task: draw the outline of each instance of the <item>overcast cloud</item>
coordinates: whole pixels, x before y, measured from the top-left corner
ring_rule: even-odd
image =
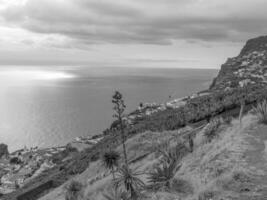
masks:
[[[68,51],[74,51],[73,59],[82,60],[89,56],[97,62],[102,55],[107,61],[136,59],[137,60],[161,60],[177,60],[177,68],[180,60],[192,60],[195,64],[195,60],[200,60],[199,66],[214,67],[227,56],[233,56],[247,39],[267,33],[267,14],[266,10],[267,0],[139,0],[0,0],[0,32],[1,51],[7,48],[10,52],[22,50],[21,57],[27,58],[34,47],[42,56],[42,51],[61,51],[62,55]],[[193,53],[206,49],[206,54],[201,57]],[[139,53],[143,50],[149,50],[150,54],[144,52],[145,57]],[[115,54],[112,48],[125,52]],[[224,50],[228,52],[213,58],[219,53]],[[46,53],[48,59],[52,58]],[[174,62],[165,62],[170,63],[175,66]],[[192,48],[190,52],[190,43]]]

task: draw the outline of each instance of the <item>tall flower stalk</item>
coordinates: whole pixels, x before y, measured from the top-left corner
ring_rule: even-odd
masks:
[[[114,113],[113,117],[118,120],[118,123],[120,131],[122,142],[123,148],[123,152],[125,165],[128,169],[128,162],[126,150],[126,146],[125,142],[126,138],[125,139],[124,125],[123,120],[124,112],[126,107],[124,103],[123,97],[121,93],[117,91],[115,91],[115,93],[112,98],[112,102],[114,105],[113,110],[115,111],[115,115]]]

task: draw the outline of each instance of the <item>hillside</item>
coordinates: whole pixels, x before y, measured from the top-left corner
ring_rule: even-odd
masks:
[[[265,86],[267,83],[267,36],[263,36],[249,40],[243,48],[240,53],[237,57],[229,58],[226,63],[221,66],[221,69],[217,77],[215,78],[213,83],[210,88],[212,90],[229,90],[238,87],[242,87],[247,84],[247,85],[251,85],[260,84]]]
[[[226,123],[222,123],[217,131],[216,136],[210,143],[204,135],[205,128],[198,132],[194,140],[196,145],[193,153],[188,153],[180,160],[181,166],[180,170],[176,173],[170,190],[161,189],[156,191],[150,191],[148,190],[143,193],[146,199],[156,199],[160,200],[171,199],[185,199],[183,200],[199,199],[203,200],[210,199],[216,200],[229,199],[238,199],[242,200],[257,199],[265,199],[267,196],[266,190],[267,186],[267,174],[266,167],[267,163],[266,150],[267,136],[265,133],[267,130],[267,126],[258,124],[257,119],[254,115],[248,114],[243,119],[243,126],[240,125],[238,120],[233,120],[230,124]],[[127,152],[132,160],[137,160],[129,166],[145,173],[140,177],[148,185],[147,178],[149,173],[156,166],[160,164],[160,157],[153,147],[155,143],[160,146],[165,143],[174,144],[176,141],[183,140],[185,135],[192,131],[191,127],[187,127],[179,131],[151,132],[146,132],[136,136],[127,141]],[[100,161],[97,161],[84,172],[74,178],[85,185],[85,195],[87,199],[94,200],[105,200],[103,194],[108,194],[111,188],[111,175],[103,166]],[[39,200],[64,200],[65,191],[63,186],[43,197]],[[117,151],[121,152],[121,147],[117,147]]]
[[[155,105],[134,111],[126,118],[128,123],[125,130],[127,135],[127,151],[130,161],[130,167],[142,172],[141,180],[147,185],[143,193],[147,199],[193,199],[203,200],[208,199],[248,199],[253,196],[257,199],[265,198],[264,189],[267,185],[263,180],[267,175],[264,167],[267,163],[264,158],[265,148],[265,137],[264,133],[267,129],[266,125],[258,125],[256,115],[249,114],[245,116],[241,125],[237,119],[231,120],[232,116],[238,116],[241,102],[245,103],[244,112],[249,111],[252,105],[267,98],[267,37],[260,37],[248,41],[238,56],[230,59],[224,64],[208,90],[192,96],[173,101],[159,106]],[[3,199],[13,200],[18,199],[23,200],[29,198],[33,200],[38,199],[45,200],[64,199],[65,188],[74,178],[83,184],[86,198],[92,200],[104,199],[103,194],[110,192],[112,175],[102,165],[100,159],[103,153],[111,149],[122,152],[121,139],[116,120],[104,133],[104,138],[94,146],[85,150],[68,160],[61,163],[52,169],[45,171],[24,187],[10,194],[4,196]],[[164,151],[168,151],[169,147],[178,149],[180,168],[176,173],[170,188],[151,189],[148,175],[155,170],[158,166],[162,166],[162,156],[159,150],[164,147]],[[190,151],[189,137],[193,138],[194,152]],[[210,139],[206,134],[210,128],[212,134]],[[257,160],[255,155],[263,155]]]
[[[224,64],[207,93],[188,100],[182,108],[184,112],[187,108],[191,114],[181,120],[181,108],[170,110],[163,110],[134,123],[135,126],[140,128],[137,133],[144,132],[133,136],[127,141],[127,153],[132,161],[130,167],[143,172],[140,178],[148,185],[148,174],[161,164],[161,158],[154,146],[162,147],[165,143],[172,146],[181,142],[188,149],[188,135],[192,135],[194,139],[194,149],[193,153],[186,151],[180,161],[181,167],[175,175],[170,189],[148,190],[143,191],[144,199],[197,199],[201,200],[214,199],[263,199],[267,198],[266,190],[267,186],[266,178],[267,172],[265,168],[267,164],[266,153],[267,136],[265,134],[267,126],[259,124],[256,115],[248,114],[242,119],[242,124],[236,119],[228,121],[229,116],[238,114],[242,97],[248,106],[266,98],[265,94],[267,79],[267,37],[260,37],[248,41],[238,56],[230,59]],[[111,174],[103,168],[101,162],[97,161],[81,174],[74,178],[85,185],[84,195],[91,200],[105,199],[103,194],[109,193],[111,186]],[[213,122],[206,124],[201,123],[184,126],[187,122],[198,122],[209,116],[214,116],[223,114],[214,138],[210,141],[205,134]],[[60,187],[42,198],[40,200],[64,199],[64,186]],[[196,112],[192,109],[193,104],[197,105]],[[122,146],[115,148],[121,153]],[[251,109],[247,106],[247,110]]]

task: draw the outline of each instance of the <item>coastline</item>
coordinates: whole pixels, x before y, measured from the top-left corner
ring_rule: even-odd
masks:
[[[209,123],[211,118],[223,118],[225,122],[229,118],[239,115],[241,103],[245,101],[244,113],[248,111],[254,105],[258,102],[267,99],[267,76],[264,71],[267,67],[263,66],[264,62],[259,62],[260,58],[266,61],[267,57],[262,55],[262,53],[253,51],[245,55],[241,54],[238,58],[230,59],[223,65],[219,74],[214,80],[209,89],[197,93],[183,98],[176,99],[172,99],[171,95],[168,101],[161,104],[149,103],[140,104],[139,108],[128,114],[123,120],[125,124],[125,132],[127,140],[139,134],[152,133],[164,133],[164,131],[174,131],[176,134],[185,127],[193,128],[197,129]],[[91,164],[99,160],[103,153],[108,150],[115,149],[121,144],[121,138],[119,124],[115,120],[108,129],[104,130],[102,135],[92,136],[96,138],[79,138],[73,143],[80,146],[80,143],[88,145],[80,149],[79,151],[70,144],[62,151],[56,152],[53,158],[55,165],[41,172],[20,188],[16,188],[14,191],[3,196],[3,200],[12,200],[31,197],[37,199],[52,190],[62,185],[67,181],[78,175],[83,173]],[[264,70],[257,71],[258,67],[262,67]],[[259,66],[255,67],[257,62]],[[142,158],[147,155],[141,155]]]
[[[87,149],[93,148],[96,145],[105,137],[105,130],[103,134],[99,134],[91,136],[85,137],[83,136],[74,138],[73,140],[65,145],[58,146],[45,148],[40,148],[36,147],[28,149],[26,147],[22,149],[16,150],[14,152],[10,153],[8,158],[4,159],[0,159],[0,166],[2,163],[3,171],[6,173],[1,177],[2,185],[0,188],[0,193],[5,194],[11,193],[17,189],[22,187],[40,174],[45,171],[53,168],[70,158],[69,152],[75,152],[79,153]],[[200,93],[193,94],[189,96],[184,97],[170,100],[164,103],[159,104],[155,103],[145,103],[132,112],[127,115],[123,120],[129,125],[133,127],[137,120],[143,119],[159,112],[164,111],[168,109],[176,109],[186,104],[188,100],[201,96],[209,94],[205,92],[198,92]],[[22,162],[17,164],[16,169],[12,174],[12,165],[7,161],[13,158],[19,158]],[[22,174],[18,172],[26,167],[29,171]],[[35,166],[29,166],[29,162],[35,162],[35,164],[30,164]],[[32,157],[29,160],[29,155]]]
[[[40,148],[36,147],[19,149],[0,159],[0,164],[1,168],[0,171],[1,177],[0,194],[7,194],[12,192],[28,183],[35,178],[45,171],[51,169],[55,167],[60,163],[66,161],[64,160],[70,159],[71,153],[78,153],[86,149],[90,148],[99,142],[103,138],[102,134],[89,137],[77,137],[71,142],[66,145],[46,148]]]
[[[148,130],[155,131],[162,131],[161,127],[164,126],[164,130],[174,130],[184,127],[185,123],[190,123],[192,127],[197,127],[211,116],[219,115],[232,116],[239,113],[239,104],[237,104],[233,101],[239,101],[237,96],[242,96],[244,92],[248,92],[247,88],[242,90],[238,89],[229,91],[210,91],[209,93],[206,91],[198,93],[186,98],[182,98],[178,100],[171,101],[174,108],[167,107],[166,104],[161,104],[157,105],[153,104],[144,104],[146,105],[129,114],[127,118],[124,119],[127,124],[127,137],[129,138],[133,136],[137,133],[141,133]],[[117,131],[116,123],[113,123],[109,129],[101,136],[96,136],[102,138],[94,144],[90,143],[90,147],[82,148],[80,152],[75,148],[71,147],[71,145],[66,145],[67,148],[58,154],[56,154],[56,165],[49,167],[38,175],[31,179],[20,189],[15,188],[11,193],[4,195],[5,199],[12,199],[21,195],[27,191],[29,192],[34,191],[38,188],[48,184],[49,188],[56,188],[75,175],[83,172],[88,167],[90,163],[98,160],[105,149],[114,149],[120,142],[120,136]],[[247,97],[252,104],[257,99],[262,99],[267,93],[265,88],[255,85],[248,89],[251,91],[251,96]],[[217,103],[222,100],[220,100],[222,93],[226,98],[230,98],[233,100],[230,105]],[[191,105],[197,105],[202,106],[206,110],[199,109]],[[77,138],[78,141],[87,141],[89,138]],[[172,116],[172,121],[166,124],[166,119],[169,119],[169,116]],[[227,106],[226,108],[216,107],[216,105]],[[13,181],[13,188],[17,183]],[[185,112],[186,109],[192,109],[189,111]],[[180,103],[186,101],[186,103]],[[181,113],[178,116],[177,113]],[[49,176],[46,175],[48,172]],[[177,107],[176,105],[181,105]]]

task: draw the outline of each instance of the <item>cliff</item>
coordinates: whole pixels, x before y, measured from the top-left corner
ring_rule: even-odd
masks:
[[[243,48],[240,53],[237,57],[229,58],[226,63],[221,66],[221,69],[218,75],[214,80],[210,88],[212,90],[228,90],[232,88],[242,87],[245,85],[256,85],[254,84],[262,85],[267,85],[267,36],[262,36],[260,37],[248,40],[246,44]]]

